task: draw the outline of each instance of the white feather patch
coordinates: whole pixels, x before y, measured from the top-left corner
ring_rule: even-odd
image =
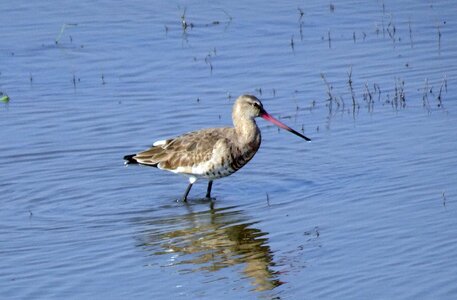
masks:
[[[166,144],[167,142],[167,140],[160,140],[153,143],[154,148],[156,146],[161,146]]]

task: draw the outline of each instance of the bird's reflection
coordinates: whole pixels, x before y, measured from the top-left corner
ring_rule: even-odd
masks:
[[[255,290],[260,291],[270,290],[281,284],[278,278],[278,272],[271,270],[274,265],[273,256],[268,243],[267,233],[263,232],[255,227],[256,222],[249,221],[248,217],[235,207],[214,208],[212,202],[210,207],[202,211],[195,211],[198,207],[186,205],[184,214],[141,221],[146,227],[139,238],[140,240],[139,246],[150,252],[155,256],[161,256],[166,257],[166,261],[161,265],[176,266],[185,266],[185,270],[193,272],[199,271],[208,272],[215,272],[225,268],[238,265],[242,266],[242,276],[249,279]]]

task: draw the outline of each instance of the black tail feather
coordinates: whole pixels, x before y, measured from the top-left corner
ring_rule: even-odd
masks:
[[[126,160],[126,164],[138,164],[138,163],[134,158],[135,155],[136,157],[136,154],[130,154],[132,155],[128,155],[124,156],[124,160]]]

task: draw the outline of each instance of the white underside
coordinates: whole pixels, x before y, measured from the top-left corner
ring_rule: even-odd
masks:
[[[160,167],[160,163],[157,167],[162,170],[168,171],[177,174],[182,175],[188,177],[190,183],[192,184],[196,182],[198,178],[202,178],[204,177],[198,174],[190,173],[188,171],[189,168],[183,167],[179,167],[176,169],[170,170],[172,169],[165,169]]]
[[[192,184],[196,182],[197,181],[197,177],[193,176],[190,176],[189,178],[189,182]]]
[[[213,180],[228,176],[234,173],[232,170],[230,170],[224,166],[215,169],[214,171],[207,175],[206,172],[207,168],[201,165],[196,167],[179,167],[176,169],[171,170],[169,169],[164,169],[160,168],[160,163],[158,168],[164,170],[188,177],[190,183],[194,183],[199,179]]]
[[[233,173],[234,171],[230,169],[228,165],[221,165],[221,161],[224,154],[227,150],[226,151],[225,146],[222,142],[216,144],[213,149],[213,151],[211,159],[207,161],[199,163],[193,166],[178,167],[175,169],[166,169],[162,168],[160,163],[156,166],[160,169],[169,171],[174,173],[183,175],[189,178],[189,182],[193,183],[197,181],[197,179],[203,178],[208,180],[212,180],[221,178],[229,175]],[[155,141],[154,146],[164,145],[167,142],[164,140],[162,141]]]

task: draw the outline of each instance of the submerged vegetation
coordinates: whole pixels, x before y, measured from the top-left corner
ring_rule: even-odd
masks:
[[[10,100],[9,96],[0,92],[0,101],[4,103],[8,103]]]

